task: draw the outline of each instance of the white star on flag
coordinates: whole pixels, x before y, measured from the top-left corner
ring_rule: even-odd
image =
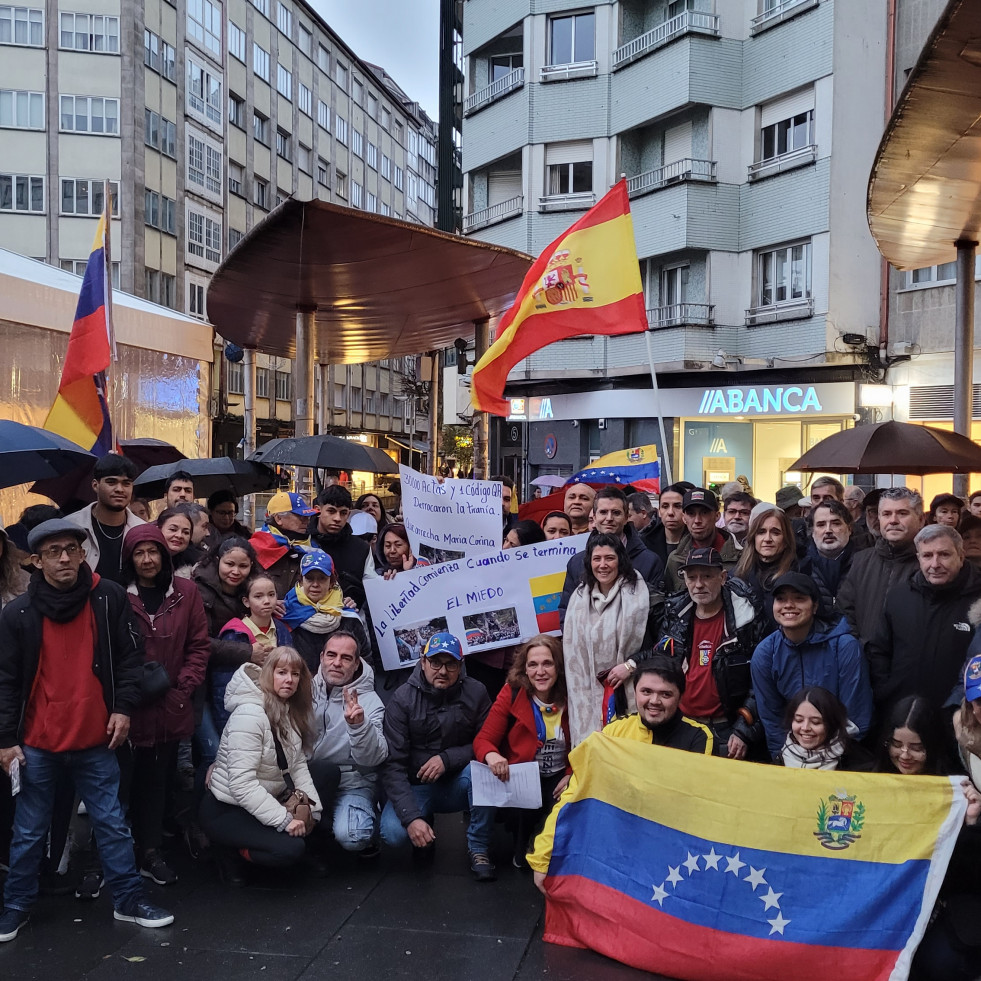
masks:
[[[709,854],[702,856],[705,862],[705,870],[711,869],[718,870],[718,863],[722,856],[715,853],[713,846]]]
[[[665,880],[669,882],[674,886],[679,882],[684,880],[680,873],[680,866],[676,867],[669,867],[669,873]]]
[[[782,913],[778,912],[777,918],[767,921],[771,925],[770,936],[775,933],[784,934],[784,927],[792,921],[788,919],[783,918]]]
[[[771,886],[767,894],[759,897],[765,904],[765,910],[775,907],[779,910],[780,909],[779,900],[783,893],[775,893]]]
[[[689,876],[691,876],[694,872],[701,871],[699,864],[699,860],[698,856],[695,856],[688,852],[686,861],[682,864],[689,870]]]
[[[657,901],[663,908],[663,900],[667,897],[668,893],[663,887],[663,883],[660,885],[653,885],[653,894],[650,901]]]
[[[739,870],[744,867],[747,863],[741,862],[738,851],[734,857],[726,857],[727,867],[724,872],[728,873],[731,872],[738,877]]]
[[[760,870],[750,867],[751,870],[749,875],[744,878],[744,881],[751,883],[754,893],[757,885],[768,885],[763,877],[766,871],[766,868]]]

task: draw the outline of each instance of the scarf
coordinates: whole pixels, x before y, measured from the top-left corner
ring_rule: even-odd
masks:
[[[344,613],[342,589],[336,585],[323,599],[315,602],[306,595],[301,582],[287,594],[285,601],[285,612],[282,619],[292,630],[300,625],[319,633],[324,633],[336,628],[338,620]],[[316,617],[317,622],[316,627],[308,621]]]
[[[634,582],[630,584],[619,578],[605,597],[598,586],[590,592],[581,584],[573,593],[567,610],[563,632],[571,741],[573,747],[602,726],[604,688],[597,676],[626,660],[642,647],[650,609],[650,595],[645,581],[637,573]],[[627,688],[628,706],[632,701],[632,692]]]
[[[844,738],[840,736],[830,743],[825,743],[813,750],[806,749],[794,741],[792,733],[788,732],[781,754],[782,761],[785,767],[806,769],[833,770],[838,769],[840,760],[846,749],[846,738],[855,736],[859,733],[857,727],[850,720],[846,726],[847,736]]]
[[[66,590],[59,590],[49,584],[42,574],[38,573],[32,577],[28,590],[32,605],[45,617],[57,623],[68,623],[78,615],[89,600],[90,594],[100,580],[99,575],[93,573],[87,563],[83,561],[79,568],[78,576],[74,585]]]
[[[312,548],[309,531],[305,533],[290,536],[276,526],[267,524],[262,527],[261,531],[268,534],[276,541],[278,545],[293,548],[302,553],[309,551]]]

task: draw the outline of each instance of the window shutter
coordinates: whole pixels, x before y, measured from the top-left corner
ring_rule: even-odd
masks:
[[[761,114],[761,127],[765,128],[773,124],[793,117],[801,113],[814,109],[814,91],[813,86],[784,96],[762,107]]]

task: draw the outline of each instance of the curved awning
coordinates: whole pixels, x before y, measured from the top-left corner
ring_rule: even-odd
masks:
[[[869,183],[867,209],[870,230],[882,255],[898,269],[913,269],[955,260],[956,240],[978,240],[981,229],[981,4],[974,0],[950,0],[924,47],[895,108],[877,152]]]
[[[406,222],[321,202],[289,200],[272,212],[233,249],[212,278],[207,297],[208,318],[222,336],[242,346],[285,357],[295,356],[295,315],[298,309],[315,309],[314,349],[319,363],[359,363],[451,346],[455,338],[472,336],[474,321],[489,318],[491,329],[512,304],[532,259],[523,253]]]

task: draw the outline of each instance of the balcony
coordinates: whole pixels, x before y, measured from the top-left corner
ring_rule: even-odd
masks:
[[[496,223],[522,214],[524,197],[520,195],[464,216],[464,232],[469,233]]]
[[[817,6],[820,0],[783,0],[752,19],[750,29],[751,35],[755,35]]]
[[[750,183],[763,178],[808,165],[817,159],[817,147],[814,143],[779,155],[749,164],[747,178]]]
[[[558,65],[543,66],[540,71],[540,81],[544,83],[582,78],[589,78],[598,76],[598,61],[592,61],[580,62]]]
[[[645,172],[627,180],[628,193],[631,198],[639,196],[673,184],[689,181],[716,182],[716,162],[686,158],[657,169]]]
[[[596,202],[596,195],[590,191],[564,194],[545,195],[539,198],[539,213],[578,210],[586,210],[592,207]]]
[[[502,98],[511,92],[523,87],[525,80],[525,72],[523,67],[514,70],[498,79],[491,84],[476,91],[466,98],[464,115],[469,116],[495,101]]]
[[[762,306],[754,307],[746,310],[745,317],[745,326],[750,326],[787,321],[807,319],[814,315],[814,298],[809,292],[805,297]]]
[[[695,326],[708,327],[714,325],[714,305],[698,303],[681,303],[647,309],[647,318],[649,326],[652,330],[682,326]]]
[[[719,19],[717,15],[694,11],[686,11],[667,20],[655,28],[615,49],[613,56],[613,67],[614,71],[669,43],[677,37],[691,33],[719,36]]]

